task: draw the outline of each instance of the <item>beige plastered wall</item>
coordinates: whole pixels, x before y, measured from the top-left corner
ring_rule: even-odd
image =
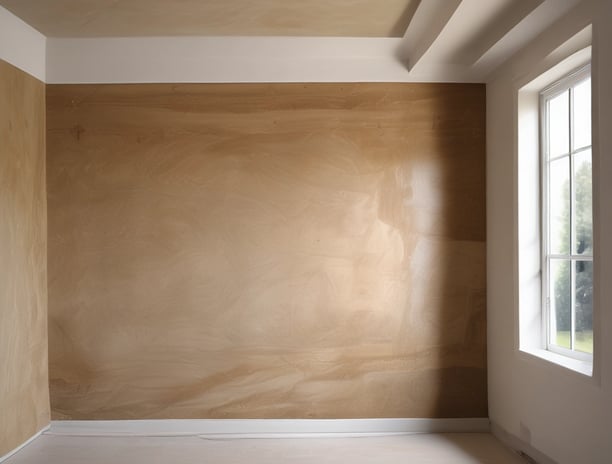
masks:
[[[485,87],[479,84],[137,84],[133,85],[53,85],[47,86],[49,247],[50,368],[52,408],[55,419],[224,418],[486,417],[485,196]]]
[[[47,303],[46,270],[47,248],[45,181],[45,84],[4,61],[0,60],[0,332],[0,457],[20,445],[49,423],[48,365],[47,358]]]

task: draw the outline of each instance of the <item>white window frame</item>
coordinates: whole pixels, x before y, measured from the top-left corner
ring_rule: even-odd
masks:
[[[540,245],[541,255],[542,339],[546,350],[564,356],[592,364],[593,360],[593,354],[565,348],[551,343],[551,318],[550,303],[548,294],[550,281],[549,270],[549,260],[557,258],[569,260],[572,278],[570,287],[571,295],[571,312],[570,345],[573,349],[575,345],[575,272],[573,268],[574,264],[580,261],[593,262],[593,254],[573,254],[573,248],[575,228],[572,217],[570,229],[570,253],[566,255],[557,255],[549,253],[548,188],[549,184],[548,151],[548,117],[547,102],[591,77],[591,67],[590,63],[559,79],[540,93],[540,204],[541,234]],[[593,156],[592,137],[590,145],[577,149],[573,148],[574,127],[573,114],[573,91],[569,91],[569,154],[560,156],[554,159],[569,156],[570,173],[573,173],[573,163],[574,155],[590,149]],[[573,176],[570,174],[570,215],[573,216],[574,204]]]

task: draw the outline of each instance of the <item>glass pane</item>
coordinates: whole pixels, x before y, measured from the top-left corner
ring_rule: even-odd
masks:
[[[552,158],[564,154],[569,153],[569,90],[549,100],[548,105],[549,122],[548,133],[549,156]]]
[[[570,193],[569,178],[570,168],[569,157],[565,157],[553,161],[549,163],[549,213],[549,233],[550,253],[555,254],[569,254],[570,234]]]
[[[570,349],[571,345],[570,339],[571,325],[571,291],[570,260],[550,260],[549,277],[550,324],[550,342],[555,345]]]
[[[573,108],[574,114],[574,140],[573,144],[575,149],[591,145],[591,79],[589,78],[574,87],[574,104]]]
[[[577,254],[587,254],[592,255],[593,251],[593,238],[592,189],[592,171],[591,150],[589,149],[574,155],[574,185],[575,197],[574,212],[575,234],[574,252]]]
[[[576,268],[575,281],[576,286],[575,293],[576,302],[575,325],[576,334],[575,345],[575,350],[591,353],[593,352],[593,300],[592,296],[593,284],[593,266],[592,262],[586,261],[577,261],[575,264]]]

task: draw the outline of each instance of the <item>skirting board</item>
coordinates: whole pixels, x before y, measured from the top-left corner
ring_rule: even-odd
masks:
[[[278,438],[319,437],[331,436],[336,437],[349,437],[425,433],[489,432],[490,426],[488,418],[451,418],[447,419],[407,418],[387,418],[383,419],[191,419],[92,421],[52,421],[48,434],[78,436],[199,436],[215,438]]]
[[[50,426],[47,426],[42,429],[36,433],[27,440],[17,447],[0,457],[0,463],[5,461],[12,456],[27,446],[42,434],[50,429]]]
[[[508,432],[497,424],[491,423],[490,425],[492,434],[501,442],[509,448],[515,451],[529,462],[533,462],[539,464],[557,464],[555,461],[543,453],[539,451],[530,444]]]

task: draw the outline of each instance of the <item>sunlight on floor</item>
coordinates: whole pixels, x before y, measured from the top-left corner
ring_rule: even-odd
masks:
[[[138,463],[157,464],[191,464],[207,462],[218,464],[259,463],[279,462],[292,464],[319,463],[361,463],[460,464],[520,464],[525,462],[506,448],[491,435],[486,433],[440,434],[421,434],[352,438],[292,438],[256,439],[206,438],[195,436],[165,437],[85,437],[52,435],[47,433],[7,460],[5,464],[108,464],[134,464]]]

